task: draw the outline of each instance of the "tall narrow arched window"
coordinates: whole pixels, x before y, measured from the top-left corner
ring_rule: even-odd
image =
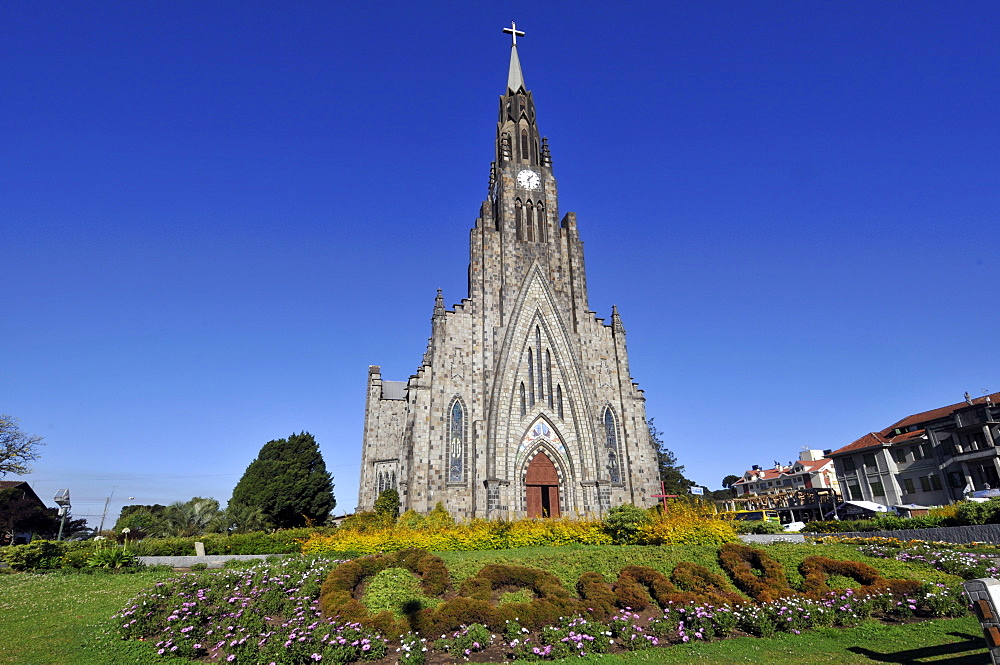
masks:
[[[521,159],[525,161],[529,160],[529,146],[528,133],[526,129],[522,129],[521,132],[520,149],[520,153]]]
[[[540,327],[536,325],[535,338],[535,343],[537,351],[538,373],[538,389],[539,399],[543,398],[545,393],[544,388],[544,378],[542,362],[542,351],[541,344]]]
[[[529,346],[528,351],[528,378],[529,400],[529,406],[534,406],[535,402],[534,373],[534,363],[532,350]]]
[[[516,238],[519,241],[524,239],[523,228],[523,215],[522,204],[520,200],[516,198],[515,203],[515,216]]]
[[[604,413],[604,422],[606,437],[607,468],[610,481],[613,483],[617,483],[621,482],[621,476],[616,419],[612,410],[609,406]]]
[[[536,240],[539,242],[545,242],[545,216],[544,212],[545,210],[544,205],[540,200],[537,204],[537,229]]]
[[[548,399],[548,405],[549,409],[554,409],[554,398],[552,386],[552,373],[551,356],[550,351],[546,348],[545,355],[546,387],[546,392]]]
[[[530,200],[526,204],[525,208],[526,216],[525,224],[526,232],[526,239],[530,242],[535,240],[534,206]]]
[[[449,442],[448,449],[449,466],[448,483],[459,483],[464,481],[465,435],[465,415],[460,399],[454,399],[450,410],[448,438]]]
[[[390,475],[390,489],[397,489],[396,476],[396,474],[394,470]]]
[[[539,146],[538,141],[536,138],[534,141],[532,156],[532,164],[537,164],[539,160]]]
[[[520,414],[523,418],[527,414],[526,404],[526,394],[525,387],[522,381],[519,388],[520,406]]]
[[[563,399],[562,394],[561,385],[557,385],[556,390],[556,402],[557,414],[560,419],[564,419]]]

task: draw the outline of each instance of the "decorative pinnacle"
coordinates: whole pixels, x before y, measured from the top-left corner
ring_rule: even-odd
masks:
[[[434,312],[434,317],[443,316],[445,312],[444,302],[442,292],[443,291],[439,288],[435,299]]]

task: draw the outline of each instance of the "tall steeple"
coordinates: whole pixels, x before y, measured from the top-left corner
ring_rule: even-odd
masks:
[[[497,142],[497,165],[501,167],[512,161],[522,165],[539,166],[542,162],[541,140],[535,118],[535,108],[531,92],[526,89],[517,49],[516,40],[518,36],[524,36],[524,32],[517,29],[513,21],[511,28],[504,28],[504,32],[512,35],[511,53],[506,90],[500,101]]]
[[[512,35],[512,44],[507,87],[508,94],[515,94],[519,92],[525,93],[526,89],[520,64],[516,44],[516,40],[517,36],[524,36],[525,32],[516,30],[516,24],[512,21],[512,28],[504,28],[504,32]]]

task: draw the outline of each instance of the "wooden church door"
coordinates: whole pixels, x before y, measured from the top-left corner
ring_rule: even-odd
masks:
[[[527,506],[527,516],[531,518],[560,516],[559,499],[559,478],[555,467],[550,458],[544,452],[535,456],[528,467],[526,476]]]

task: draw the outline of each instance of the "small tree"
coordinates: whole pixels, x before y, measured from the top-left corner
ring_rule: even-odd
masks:
[[[269,441],[263,446],[234,489],[230,503],[259,508],[271,524],[278,528],[287,528],[324,523],[336,504],[333,494],[333,484],[315,440],[311,434],[302,432],[283,439]]]
[[[688,494],[690,489],[695,483],[683,476],[684,466],[677,464],[677,459],[673,452],[666,448],[662,438],[662,432],[655,427],[653,417],[647,421],[650,439],[656,446],[660,479],[664,485],[665,493],[683,496]]]
[[[381,492],[375,502],[373,508],[375,513],[389,520],[395,521],[399,514],[400,501],[398,492],[394,489],[388,489]]]
[[[722,487],[728,489],[732,488],[733,484],[739,481],[742,477],[735,475],[728,475],[723,478],[722,483]]]
[[[176,502],[167,507],[163,514],[163,535],[177,537],[188,537],[197,536],[207,532],[218,532],[224,530],[225,524],[219,506],[219,502],[212,498],[194,497],[186,502]]]
[[[244,504],[230,502],[224,513],[226,528],[230,533],[244,533],[269,530],[272,526],[260,506],[248,506]]]
[[[0,415],[0,478],[9,473],[24,475],[30,473],[29,463],[39,457],[37,450],[38,446],[42,445],[42,437],[27,435],[19,427],[17,418],[7,415]]]

